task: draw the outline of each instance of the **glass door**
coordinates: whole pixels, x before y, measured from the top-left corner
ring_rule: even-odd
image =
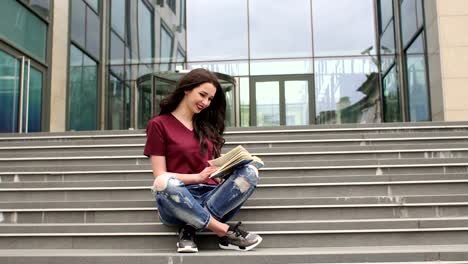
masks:
[[[5,48],[0,48],[0,104],[2,108],[0,112],[0,133],[19,133],[38,132],[42,130],[42,106],[42,93],[45,86],[45,68],[27,57]]]
[[[250,117],[252,126],[289,126],[308,125],[314,123],[314,101],[313,76],[309,75],[295,75],[291,76],[266,76],[252,77],[250,84],[250,102],[251,110]]]

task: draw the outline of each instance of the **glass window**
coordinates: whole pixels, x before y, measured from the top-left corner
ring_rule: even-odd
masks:
[[[406,53],[406,67],[408,83],[408,95],[409,113],[410,121],[430,121],[429,99],[427,79],[426,78],[426,68],[424,50],[424,35],[421,33],[408,49]]]
[[[166,0],[166,2],[169,7],[173,12],[174,13],[176,13],[176,0]]]
[[[381,48],[382,72],[386,72],[387,69],[394,63],[395,59],[396,50],[395,47],[395,40],[394,29],[393,20],[390,25],[387,27],[385,31],[381,37],[381,43],[380,41]]]
[[[285,87],[285,97],[286,125],[309,125],[309,89],[308,81],[285,81],[284,85]]]
[[[314,56],[321,56],[359,55],[370,51],[371,54],[376,54],[375,46],[375,34],[374,11],[373,0],[337,0],[333,1],[325,0],[312,0],[314,36]]]
[[[393,17],[393,0],[379,0],[380,22],[380,32],[383,32],[388,25],[391,19],[392,21]]]
[[[187,51],[188,61],[227,60],[248,59],[248,37],[247,14],[247,0],[198,0],[196,1],[187,1]]]
[[[250,83],[249,78],[243,77],[242,78],[238,78],[239,91],[240,95],[240,126],[243,127],[249,127],[250,125],[250,86],[249,88]]]
[[[280,126],[280,110],[279,99],[280,95],[279,88],[279,82],[275,81],[270,82],[255,82],[256,102],[256,112],[257,126]]]
[[[85,47],[86,31],[85,25],[86,21],[86,7],[83,1],[79,0],[74,0],[76,1],[71,1],[71,28],[70,36],[71,34],[71,39],[76,42],[83,47]]]
[[[124,63],[125,51],[125,46],[122,40],[112,31],[111,30],[110,43],[110,57],[109,64],[114,65],[122,65],[122,67]],[[123,74],[121,75],[117,75],[123,78]],[[118,72],[119,71],[115,72],[117,74]]]
[[[119,80],[116,76],[110,74],[110,81],[108,87],[108,111],[107,109],[108,117],[108,129],[124,129],[123,123],[124,115],[124,97],[123,82]]]
[[[94,57],[99,58],[100,56],[100,20],[98,16],[92,11],[87,7],[87,13],[86,36],[86,48]]]
[[[0,10],[0,16],[2,19],[2,23],[0,23],[0,38],[3,38],[20,48],[25,50],[30,55],[45,63],[46,61],[47,39],[47,33],[48,27],[46,23],[18,2],[14,0],[7,0],[2,2]]]
[[[417,32],[423,24],[422,9],[422,5],[421,0],[405,0],[401,2],[401,26],[403,42],[404,46],[407,46],[409,42]]]
[[[111,0],[111,26],[116,32],[118,34],[123,38],[125,37],[125,0]]]
[[[310,0],[297,0],[293,2],[287,2],[280,0],[257,0],[249,2],[250,46],[251,58],[257,59],[260,58],[280,58],[303,57],[312,57],[312,42],[310,4]]]
[[[163,63],[167,63],[171,62],[173,54],[173,50],[174,40],[173,34],[167,29],[166,29],[165,26],[161,27],[161,36],[160,57],[160,62]],[[170,66],[167,64],[162,64],[161,66],[161,70],[170,70]]]
[[[302,74],[313,73],[313,64],[312,59],[292,59],[288,60],[252,60],[250,63],[250,75],[273,75],[296,74]]]
[[[97,63],[87,56],[79,49],[72,45],[70,48],[69,87],[68,100],[69,109],[68,118],[69,130],[96,130],[97,126]]]
[[[20,84],[21,61],[14,57],[0,50],[0,86],[2,91],[0,94],[0,103],[1,107],[0,116],[0,133],[14,133],[18,131],[19,96]]]
[[[368,57],[360,57],[356,58],[347,58],[319,59],[315,60],[315,92],[316,122],[320,124],[366,123],[376,123],[380,122],[378,101],[379,95],[379,78],[376,65],[372,59]]]
[[[41,16],[47,19],[49,18],[50,12],[50,0],[20,0],[23,2],[27,4],[35,11]]]
[[[230,61],[226,62],[220,61],[216,61],[218,62],[203,62],[189,63],[188,66],[189,69],[202,68],[207,69],[211,71],[227,74],[233,76],[244,76],[248,75],[248,62],[246,61]]]
[[[43,79],[43,73],[31,66],[30,71],[29,89],[28,116],[28,132],[41,132],[42,108],[42,101]]]
[[[99,0],[86,0],[86,1],[91,8],[94,8],[92,9],[96,12],[99,12]]]
[[[394,65],[388,73],[383,79],[383,104],[384,118],[384,122],[401,122],[402,120],[401,116],[400,99],[400,94],[398,82],[398,78],[396,68]]]
[[[143,1],[144,0],[139,0],[138,5],[138,38],[139,48],[140,62],[151,63],[154,57],[153,52],[153,41],[154,37],[153,30],[153,16],[152,12],[148,7]]]

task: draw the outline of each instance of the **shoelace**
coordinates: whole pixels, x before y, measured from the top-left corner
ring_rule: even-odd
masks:
[[[239,226],[243,223],[239,222],[234,226],[233,230],[237,237],[238,236],[242,236],[244,239],[248,234],[249,233],[239,228]]]

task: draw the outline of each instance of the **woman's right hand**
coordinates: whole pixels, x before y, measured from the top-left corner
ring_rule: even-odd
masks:
[[[198,183],[202,183],[206,181],[211,175],[213,173],[218,169],[218,167],[210,166],[208,167],[207,167],[199,173],[197,174],[198,178]]]

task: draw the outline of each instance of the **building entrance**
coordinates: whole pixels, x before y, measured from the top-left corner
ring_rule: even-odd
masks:
[[[284,75],[282,76],[261,76],[251,77],[250,88],[250,103],[251,109],[250,114],[251,126],[282,126],[305,125],[314,124],[315,114],[314,101],[314,88],[313,75]]]
[[[45,68],[26,56],[15,51],[0,43],[0,105],[2,109],[0,112],[0,133],[18,133],[37,132],[41,131],[43,126],[42,121],[43,105],[42,101],[43,93],[43,89],[45,86]]]

